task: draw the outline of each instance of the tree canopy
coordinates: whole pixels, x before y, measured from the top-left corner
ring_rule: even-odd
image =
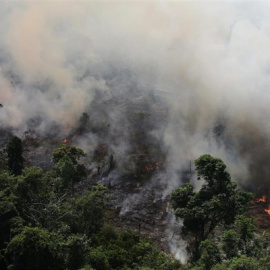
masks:
[[[8,167],[11,173],[15,175],[20,175],[22,172],[24,159],[22,155],[23,154],[22,143],[21,139],[19,137],[15,136],[13,136],[9,141],[7,146],[6,149],[7,153],[8,161],[7,160]]]
[[[56,149],[53,153],[53,158],[52,158],[54,165],[54,169],[56,173],[61,179],[59,188],[65,191],[69,189],[74,193],[74,187],[75,183],[79,182],[82,178],[86,176],[86,168],[83,164],[79,163],[80,158],[86,156],[86,153],[81,149],[74,146],[70,145],[63,144],[60,148]]]
[[[70,192],[71,185],[75,185],[79,181],[83,181],[86,174],[86,169],[78,160],[86,154],[81,149],[68,145],[63,145],[54,151],[53,158],[54,165],[50,170],[44,171],[38,167],[31,167],[21,168],[20,174],[15,174],[4,167],[0,169],[0,269],[27,269],[31,270],[42,269],[84,269],[95,270],[102,269],[117,270],[121,269],[178,270],[180,265],[178,261],[174,260],[164,253],[158,250],[152,243],[133,232],[115,228],[106,222],[106,211],[108,203],[108,189],[101,185],[89,186],[88,190],[81,191],[80,194]],[[12,140],[18,142],[17,138]]]
[[[198,192],[194,191],[194,188],[192,184],[188,183],[174,191],[171,195],[172,206],[175,212],[176,217],[183,220],[182,233],[183,237],[187,239],[189,243],[188,247],[188,251],[191,255],[191,259],[195,261],[199,259],[201,255],[201,251],[200,246],[201,242],[207,239],[217,226],[222,225],[227,225],[232,224],[235,220],[236,216],[242,214],[247,210],[248,204],[252,196],[250,193],[237,189],[236,183],[232,181],[230,175],[226,170],[226,166],[221,159],[213,157],[209,155],[203,155],[196,160],[195,161],[195,167],[197,172],[198,180],[203,179],[204,183]]]

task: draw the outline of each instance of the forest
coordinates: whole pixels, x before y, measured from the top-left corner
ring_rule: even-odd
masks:
[[[77,182],[82,181],[86,171],[84,165],[80,164],[79,159],[86,154],[80,149],[73,146],[64,144],[53,152],[53,165],[51,169],[45,172],[40,167],[24,167],[24,159],[22,155],[22,140],[15,136],[10,139],[5,152],[6,159],[1,159],[0,190],[0,217],[1,269],[94,269],[98,270],[115,269],[179,269],[180,263],[156,248],[149,240],[130,230],[121,230],[105,221],[105,215],[109,192],[107,188],[101,185],[94,186],[89,190],[84,190],[82,194],[76,194],[73,189]]]
[[[243,1],[183,0],[171,1],[93,0],[65,1],[1,0],[0,6],[0,269],[131,270],[261,270],[270,269],[270,193],[269,185],[270,135],[269,79],[270,65],[270,1]]]
[[[75,187],[79,182],[84,181],[87,171],[85,167],[79,160],[87,154],[81,149],[71,145],[63,144],[53,152],[52,160],[53,164],[51,170],[45,171],[38,167],[24,165],[22,140],[14,135],[10,139],[1,155],[0,192],[0,244],[1,254],[0,261],[1,269],[85,269],[105,270],[109,269],[166,270],[175,270],[179,269],[192,270],[217,270],[226,269],[235,270],[270,269],[270,234],[257,228],[251,216],[246,214],[253,194],[237,188],[237,184],[231,178],[222,160],[208,155],[203,155],[194,161],[198,179],[204,183],[197,192],[191,183],[187,183],[172,192],[171,199],[172,210],[177,219],[182,221],[181,225],[181,234],[186,243],[187,261],[183,264],[173,258],[170,254],[166,254],[153,244],[151,240],[129,229],[125,230],[118,228],[106,218],[106,213],[110,189],[101,185],[95,185],[91,189],[78,192]]]

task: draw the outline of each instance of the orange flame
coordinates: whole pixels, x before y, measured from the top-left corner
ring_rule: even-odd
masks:
[[[162,163],[160,162],[156,162],[154,163],[150,163],[145,166],[146,170],[151,171],[156,170],[154,169],[159,169],[161,167]]]
[[[80,129],[78,128],[73,136],[72,135],[71,139],[69,135],[69,139],[66,138],[62,140],[62,142],[63,144],[72,143],[77,137],[80,133]]]
[[[151,171],[155,169],[155,166],[152,164],[148,164],[144,167],[149,171]]]
[[[267,201],[267,197],[264,195],[260,198],[256,199],[256,202],[266,202]]]
[[[268,208],[264,210],[269,216],[270,214],[270,206],[268,206]]]

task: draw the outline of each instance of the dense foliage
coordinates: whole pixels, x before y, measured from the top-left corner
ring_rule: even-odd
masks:
[[[184,269],[195,270],[221,270],[225,269],[234,270],[258,270],[270,269],[270,239],[268,233],[261,237],[258,230],[254,224],[252,218],[247,217],[246,213],[251,198],[251,194],[242,190],[238,189],[236,183],[232,181],[230,176],[226,170],[226,166],[221,159],[213,157],[209,155],[204,155],[195,160],[195,166],[197,171],[198,179],[203,178],[204,183],[199,191],[194,191],[194,187],[189,183],[174,191],[171,196],[172,204],[176,217],[182,220],[182,236],[187,240],[187,248],[190,263],[185,266]]]
[[[2,166],[0,170],[0,269],[74,269],[111,270],[116,269],[159,270],[173,270],[179,269],[179,262],[173,260],[165,254],[161,252],[151,243],[133,232],[116,229],[108,224],[105,225],[105,215],[108,199],[108,189],[102,185],[97,185],[79,195],[74,192],[74,186],[77,182],[82,181],[86,175],[86,168],[78,160],[86,154],[81,149],[68,145],[63,145],[54,152],[52,157],[54,164],[50,171],[44,171],[38,167],[21,167],[21,157],[18,161],[14,157],[18,153],[22,154],[19,141],[13,138],[8,147],[9,154],[6,163],[13,162],[16,166]],[[12,171],[18,164],[21,171]]]
[[[12,174],[16,175],[20,175],[22,171],[23,167],[23,164],[24,160],[22,155],[23,151],[22,146],[22,142],[20,138],[16,136],[13,136],[10,140],[7,146],[7,150],[6,148],[8,158],[7,163],[9,169]]]
[[[87,175],[86,167],[80,162],[80,158],[86,155],[81,149],[68,145],[63,145],[54,151],[52,158],[54,164],[50,170],[44,171],[38,167],[23,167],[23,161],[21,143],[19,138],[13,137],[7,146],[6,151],[8,153],[2,161],[0,169],[0,269],[60,269],[111,270],[177,270],[181,269],[190,270],[263,270],[270,269],[270,235],[263,233],[263,237],[254,224],[252,219],[245,214],[252,194],[239,189],[226,170],[226,166],[219,158],[214,158],[209,155],[203,155],[195,161],[198,178],[202,178],[204,182],[200,190],[195,191],[193,186],[189,183],[174,191],[171,196],[172,204],[176,217],[182,220],[182,236],[187,242],[187,249],[189,257],[188,263],[184,266],[156,248],[152,243],[132,231],[117,229],[107,222],[105,216],[108,199],[108,189],[98,184],[78,195],[73,189],[77,183],[84,180]],[[21,156],[16,159],[17,154]]]

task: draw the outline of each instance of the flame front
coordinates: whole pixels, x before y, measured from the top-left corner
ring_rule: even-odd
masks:
[[[269,216],[270,214],[270,206],[268,206],[268,208],[264,210]]]
[[[267,201],[267,197],[264,195],[260,198],[256,199],[256,202],[266,202]]]
[[[155,166],[152,164],[148,164],[145,166],[146,170],[151,171],[155,169]]]
[[[146,170],[151,171],[156,170],[154,169],[159,169],[162,164],[161,162],[157,162],[153,163],[150,163],[145,166]]]
[[[73,133],[72,138],[69,134],[68,139],[66,138],[62,140],[62,142],[63,144],[72,143],[77,137],[80,133],[80,129],[78,128],[74,134]]]
[[[255,199],[251,201],[252,204],[257,203],[263,203],[264,206],[266,202],[267,203],[268,200],[266,195],[263,195],[262,197]],[[264,209],[265,212],[269,215],[270,215],[270,206],[269,204],[267,209]]]

